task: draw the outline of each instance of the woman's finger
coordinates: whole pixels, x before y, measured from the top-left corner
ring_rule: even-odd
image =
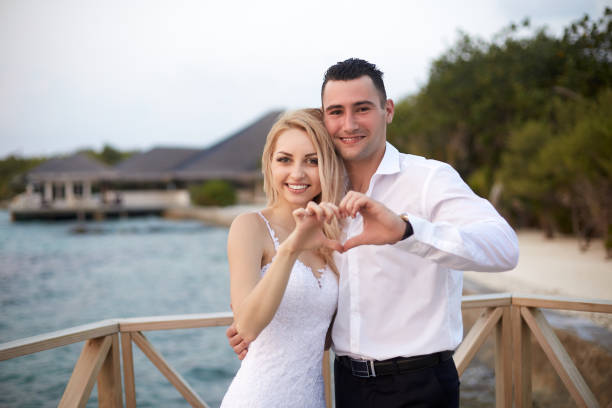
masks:
[[[325,216],[322,208],[314,202],[310,201],[307,205],[307,210],[311,211],[312,214],[315,215],[318,221],[324,221]]]
[[[320,206],[324,211],[326,215],[327,223],[331,223],[334,217],[340,218],[340,216],[338,208],[334,205],[330,203],[326,202],[320,204]]]

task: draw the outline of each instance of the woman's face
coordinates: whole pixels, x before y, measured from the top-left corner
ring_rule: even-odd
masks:
[[[271,164],[272,184],[277,192],[280,201],[285,201],[293,207],[302,207],[321,193],[317,153],[309,137],[305,131],[298,129],[289,129],[282,132],[277,138],[273,152]]]

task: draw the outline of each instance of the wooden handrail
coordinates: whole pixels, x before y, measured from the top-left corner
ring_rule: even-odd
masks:
[[[0,361],[11,359],[17,357],[63,346],[116,333],[119,331],[119,324],[117,320],[105,320],[99,322],[91,323],[53,332],[16,340],[0,344]]]
[[[496,294],[462,296],[462,309],[485,308],[484,312],[465,337],[454,356],[459,373],[463,372],[490,333],[495,332],[496,342],[496,405],[502,407],[512,406],[512,400],[517,407],[531,406],[531,373],[529,339],[532,332],[575,400],[581,406],[598,406],[597,401],[543,315],[537,308],[568,310],[612,314],[612,301],[597,299],[575,299],[566,297],[501,293]],[[206,407],[206,405],[180,376],[169,366],[141,333],[145,331],[199,328],[230,325],[234,319],[230,312],[144,317],[106,320],[0,344],[0,361],[55,348],[82,341],[86,342],[60,405],[72,400],[78,407],[85,405],[96,377],[99,385],[100,405],[120,406],[121,394],[119,359],[119,333],[123,352],[126,404],[129,408],[135,406],[135,392],[131,345],[134,341],[193,407]],[[515,357],[513,362],[510,350]]]
[[[195,314],[161,316],[132,318],[123,319],[119,320],[119,332],[125,332],[167,330],[184,329],[210,327],[219,326],[229,326],[233,321],[233,314],[230,312],[221,312],[217,313]]]
[[[612,313],[612,301],[600,299],[589,299],[569,298],[557,296],[534,295],[528,294],[514,294],[512,297],[512,306],[534,307],[550,309],[566,310],[587,312]]]
[[[495,307],[504,306],[510,306],[514,296],[510,293],[499,293],[497,294],[492,294],[470,295],[463,296],[461,304],[462,309],[475,308]]]

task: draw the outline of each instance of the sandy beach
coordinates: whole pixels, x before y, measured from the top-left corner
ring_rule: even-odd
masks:
[[[587,251],[581,251],[576,240],[570,237],[557,237],[553,239],[546,239],[543,233],[538,231],[518,231],[520,250],[519,264],[513,271],[499,273],[489,273],[465,272],[464,279],[486,287],[495,292],[508,292],[563,296],[575,298],[599,299],[612,300],[612,260],[606,259],[603,245],[600,240],[594,240]]]

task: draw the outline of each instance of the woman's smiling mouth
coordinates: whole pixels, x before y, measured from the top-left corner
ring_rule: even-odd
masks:
[[[306,190],[309,186],[308,184],[294,184],[286,183],[286,186],[293,192],[302,192]]]

